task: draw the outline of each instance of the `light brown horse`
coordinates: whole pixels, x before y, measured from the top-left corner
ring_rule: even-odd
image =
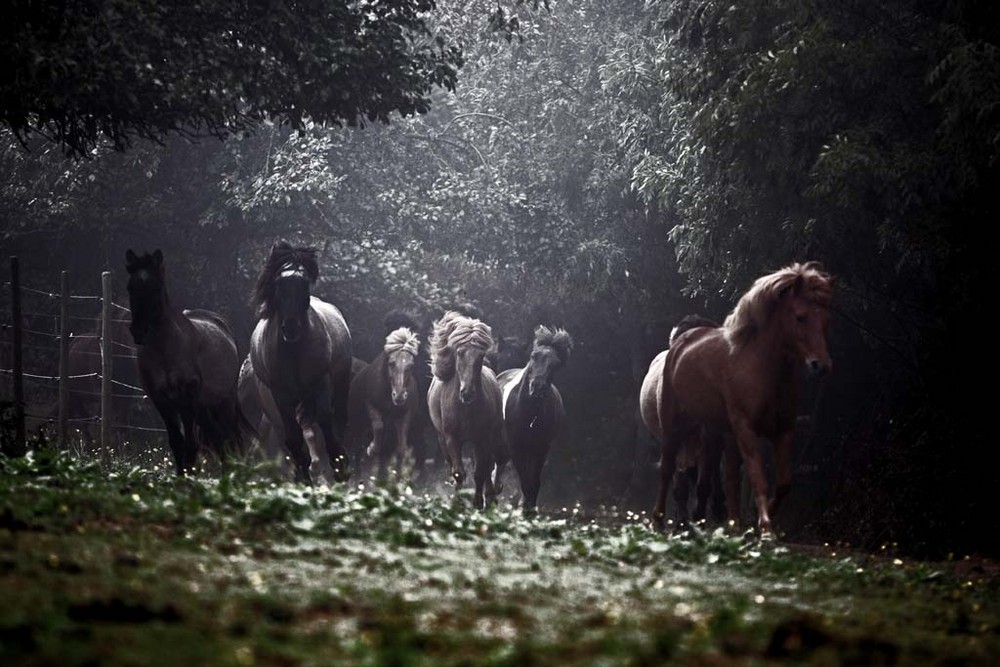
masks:
[[[698,446],[702,439],[695,436],[701,427],[721,436],[733,434],[750,481],[758,514],[758,527],[762,533],[771,531],[772,517],[790,488],[796,405],[796,366],[803,363],[808,374],[821,377],[833,367],[826,341],[834,279],[815,262],[793,264],[757,279],[719,328],[697,327],[682,334],[662,356],[663,376],[652,398],[647,391],[640,398],[641,406],[653,401],[662,435],[660,486],[652,517],[659,525],[663,521],[667,490],[683,446]],[[770,501],[759,444],[761,437],[774,442],[776,489]],[[727,506],[730,519],[738,520],[738,494],[734,490],[734,474],[727,474]]]
[[[466,476],[462,456],[464,442],[473,442],[475,462],[474,478],[475,488],[474,505],[481,510],[495,501],[502,469],[509,458],[504,437],[500,390],[493,370],[483,367],[484,357],[494,344],[489,326],[479,320],[449,310],[436,322],[431,337],[431,363],[434,376],[428,391],[428,404],[431,420],[437,432],[456,487],[461,488]]]

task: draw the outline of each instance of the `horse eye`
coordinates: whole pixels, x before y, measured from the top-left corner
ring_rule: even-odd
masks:
[[[799,314],[795,316],[798,323],[805,323],[807,316],[804,314]]]

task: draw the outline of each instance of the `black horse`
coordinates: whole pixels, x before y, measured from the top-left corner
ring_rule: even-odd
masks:
[[[131,312],[130,332],[137,347],[137,362],[141,384],[163,419],[178,474],[189,473],[196,466],[201,445],[205,444],[223,458],[229,450],[242,450],[245,429],[237,399],[237,381],[240,365],[236,343],[229,325],[219,314],[205,310],[180,310],[171,303],[166,289],[163,256],[160,250],[138,256],[130,248],[126,253],[126,268],[129,274],[128,289]]]
[[[262,420],[267,422],[265,450],[274,455],[277,443],[283,443],[294,464],[296,480],[304,482],[346,480],[349,474],[348,457],[343,442],[347,418],[352,362],[352,341],[350,332],[339,309],[309,292],[318,278],[318,249],[311,247],[295,247],[283,240],[274,244],[259,276],[253,299],[260,318],[252,334],[250,354],[244,375],[244,395],[256,393],[262,412]]]
[[[535,331],[534,343],[527,365],[523,368],[506,370],[497,377],[502,393],[504,421],[510,456],[519,477],[523,497],[522,506],[525,514],[533,514],[536,510],[542,471],[552,443],[557,435],[565,416],[561,394],[552,382],[555,372],[567,363],[573,343],[570,335],[564,330],[538,326]]]

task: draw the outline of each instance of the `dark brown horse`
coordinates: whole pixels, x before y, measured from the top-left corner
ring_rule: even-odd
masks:
[[[429,412],[457,487],[461,488],[466,476],[461,451],[465,442],[473,443],[475,463],[474,479],[475,487],[474,505],[481,510],[496,501],[500,473],[509,458],[504,439],[500,389],[493,371],[483,367],[485,354],[494,346],[489,326],[477,319],[466,317],[450,310],[435,323],[431,339],[431,362],[434,375],[428,393]]]
[[[352,338],[342,314],[335,306],[311,294],[311,287],[318,278],[318,249],[310,247],[294,247],[286,241],[278,241],[272,247],[257,282],[253,302],[257,309],[259,320],[252,334],[249,361],[245,368],[253,377],[244,379],[245,393],[255,391],[271,433],[265,440],[265,449],[274,455],[277,443],[283,443],[292,460],[296,479],[303,482],[346,480],[349,475],[349,461],[343,442],[347,419],[352,361]]]
[[[420,342],[416,333],[405,327],[401,327],[387,334],[382,351],[352,380],[351,393],[353,400],[360,400],[371,436],[366,452],[369,457],[377,457],[380,477],[384,476],[392,453],[396,452],[400,461],[399,469],[415,465],[415,457],[409,441],[412,421],[421,405],[415,367],[419,352]],[[391,426],[395,434],[395,442],[386,437],[386,426]]]
[[[790,488],[796,405],[796,366],[803,363],[808,374],[821,377],[832,368],[826,338],[834,280],[815,262],[793,264],[757,279],[726,319],[722,327],[696,327],[678,336],[669,350],[657,357],[663,368],[662,379],[653,392],[643,391],[640,402],[647,414],[650,401],[655,405],[656,425],[662,435],[660,485],[653,513],[654,521],[662,524],[668,487],[682,449],[700,444],[699,428],[720,437],[733,434],[752,487],[761,533],[771,531],[771,518]],[[759,445],[760,438],[768,438],[775,446],[776,489],[770,500]],[[727,474],[726,500],[730,519],[738,520],[738,495],[733,474]]]
[[[505,431],[511,459],[519,478],[523,497],[522,505],[525,515],[535,514],[542,473],[551,446],[566,416],[561,394],[552,382],[555,373],[567,363],[573,343],[569,334],[564,330],[538,326],[535,331],[534,343],[527,365],[522,368],[505,370],[497,377],[502,394]]]
[[[205,310],[180,310],[171,303],[167,293],[162,252],[158,250],[138,256],[131,249],[126,252],[126,267],[129,274],[128,289],[131,313],[130,331],[137,348],[137,362],[141,384],[163,419],[178,474],[184,474],[196,468],[200,447],[205,444],[223,458],[229,450],[241,450],[245,431],[237,400],[237,384],[239,361],[236,343],[228,324],[219,314]]]

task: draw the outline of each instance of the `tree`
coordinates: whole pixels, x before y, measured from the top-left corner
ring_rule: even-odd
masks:
[[[308,122],[355,125],[387,120],[394,111],[404,115],[426,112],[433,87],[453,88],[461,61],[459,50],[429,30],[426,19],[435,6],[434,0],[393,0],[350,2],[323,0],[283,2],[208,0],[199,3],[144,0],[94,0],[75,2],[13,0],[0,27],[0,58],[6,64],[0,75],[0,121],[22,139],[36,132],[58,143],[72,156],[88,156],[105,136],[117,150],[130,146],[136,137],[160,141],[167,133],[204,134],[222,137],[254,128],[264,119],[273,119],[299,129]]]

